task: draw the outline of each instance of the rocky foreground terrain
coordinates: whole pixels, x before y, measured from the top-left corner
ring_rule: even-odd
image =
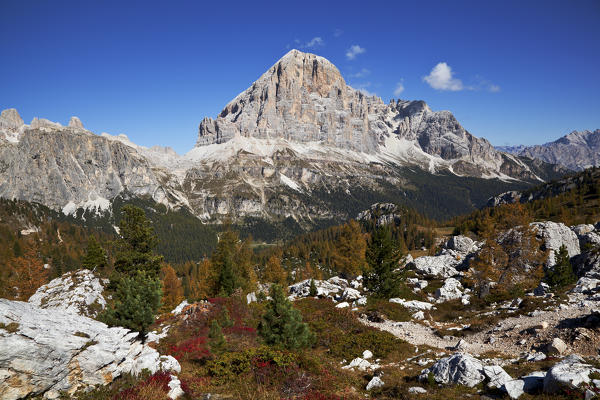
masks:
[[[565,247],[579,279],[566,293],[556,296],[544,282],[533,291],[512,299],[490,304],[486,309],[472,312],[469,307],[475,294],[463,285],[470,259],[481,250],[483,243],[464,236],[451,236],[434,256],[404,257],[401,264],[406,274],[407,298],[390,298],[385,309],[371,307],[370,293],[364,289],[361,276],[349,280],[339,277],[314,281],[316,297],[311,296],[311,278],[288,287],[289,296],[299,307],[313,309],[303,317],[308,319],[321,312],[313,307],[332,304],[323,317],[350,323],[354,319],[369,328],[389,333],[402,340],[393,345],[403,349],[395,359],[383,359],[380,348],[373,344],[358,355],[350,347],[336,350],[336,342],[330,343],[337,365],[329,365],[351,381],[357,393],[385,394],[386,387],[401,375],[406,382],[401,397],[430,398],[483,395],[494,398],[570,394],[593,399],[600,390],[598,347],[600,340],[600,223],[568,227],[556,222],[535,222],[532,226],[547,255],[546,264],[552,265],[561,246]],[[182,365],[170,355],[161,355],[155,348],[168,349],[177,359],[186,359],[180,348],[193,352],[194,347],[162,346],[162,342],[172,343],[183,328],[193,329],[195,321],[219,303],[203,302],[191,304],[184,302],[167,316],[161,317],[145,344],[138,341],[135,334],[121,328],[110,328],[92,318],[105,307],[104,288],[105,282],[86,269],[61,276],[43,286],[26,302],[0,300],[0,398],[11,399],[38,396],[57,399],[61,394],[78,396],[119,379],[125,374],[140,375],[145,368],[151,373],[163,370],[170,374],[168,397],[190,396],[191,390],[186,382],[185,394],[177,375],[189,377],[189,362]],[[248,307],[259,306],[270,284],[261,284],[257,292],[249,293],[244,300]],[[251,332],[251,328],[233,327],[238,330]],[[355,334],[348,330],[346,341]]]

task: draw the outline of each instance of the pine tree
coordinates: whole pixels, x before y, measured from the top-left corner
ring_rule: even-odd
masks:
[[[106,267],[107,263],[107,258],[106,253],[102,247],[99,244],[95,237],[91,236],[89,240],[86,254],[82,261],[82,267],[91,270],[97,269],[102,269]]]
[[[311,279],[310,284],[309,291],[309,295],[310,297],[314,297],[317,296],[318,292],[314,279]]]
[[[204,299],[208,297],[212,289],[215,285],[215,279],[214,272],[211,261],[207,258],[196,264],[191,262],[185,265],[191,265],[191,270],[189,278],[189,294],[187,297],[192,301],[196,301]]]
[[[141,337],[144,338],[147,332],[147,328],[153,323],[155,314],[160,306],[161,294],[161,285],[159,280],[142,271],[133,276],[126,276],[119,280],[118,286],[114,296],[115,300],[114,306],[108,308],[102,317],[103,321],[111,326],[121,326],[139,332]]]
[[[139,332],[143,339],[146,335],[148,326],[154,321],[154,316],[160,307],[162,292],[160,276],[162,257],[154,254],[153,250],[157,244],[157,239],[151,226],[142,209],[127,204],[123,209],[123,216],[120,222],[120,238],[116,244],[118,249],[115,264],[115,274],[111,279],[111,286],[116,288],[114,305],[107,308],[103,317],[104,321],[110,326],[119,325]]]
[[[127,276],[134,276],[137,272],[142,271],[146,272],[149,277],[158,278],[161,270],[162,257],[154,254],[153,250],[157,247],[158,241],[150,222],[146,217],[142,209],[131,205],[126,205],[122,210],[122,217],[119,224],[120,239],[117,244],[118,251],[116,255],[115,265],[115,269],[119,274]]]
[[[217,320],[213,320],[210,325],[208,337],[209,337],[209,343],[210,349],[213,353],[217,355],[221,353],[225,350],[226,344],[225,338],[223,334],[222,329]]]
[[[310,345],[314,342],[314,334],[309,330],[308,325],[302,322],[302,318],[300,312],[294,308],[292,304],[286,297],[281,286],[275,284],[270,287],[270,293],[271,299],[267,305],[267,309],[258,328],[258,332],[266,344],[281,346],[288,349],[296,349],[306,347]]]
[[[41,286],[47,283],[49,275],[49,271],[45,269],[43,263],[34,249],[30,248],[25,254],[12,260],[9,266],[9,281],[7,285],[8,292],[12,292],[12,297],[26,302],[37,290]]]
[[[562,244],[557,255],[555,255],[556,263],[552,268],[548,270],[546,279],[548,284],[554,288],[559,289],[576,282],[577,278],[573,271],[568,252],[565,246]]]
[[[222,321],[221,325],[226,328],[232,327],[234,324],[234,322],[230,317],[228,309],[224,306],[222,310],[221,317],[221,321]]]
[[[334,243],[334,250],[332,254],[332,264],[336,271],[346,277],[353,277],[360,274],[365,264],[365,258],[366,242],[360,228],[360,226],[355,220],[351,220],[339,228],[339,233]]]
[[[234,259],[236,251],[236,247],[239,241],[237,233],[229,230],[222,233],[215,251],[212,256],[211,262],[216,276],[215,288],[214,293],[220,296],[230,296],[237,288],[242,287],[242,278],[234,263]]]
[[[220,296],[229,296],[240,286],[239,281],[239,277],[235,273],[232,259],[231,254],[225,254],[224,257],[219,260],[218,263],[214,264],[218,268],[218,275],[216,283],[217,288],[216,293]]]
[[[399,252],[394,246],[389,228],[385,227],[379,227],[373,234],[366,251],[366,260],[369,268],[364,274],[364,285],[374,296],[382,298],[391,298],[399,295],[401,287],[401,274],[394,269],[398,268],[398,263],[401,256]]]

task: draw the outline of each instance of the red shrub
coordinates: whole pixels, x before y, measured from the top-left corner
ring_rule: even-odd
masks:
[[[211,354],[208,348],[208,340],[206,336],[195,336],[177,345],[171,345],[169,348],[169,353],[179,361],[182,360],[202,360],[211,357]]]
[[[146,400],[146,396],[139,393],[146,388],[152,386],[158,390],[163,391],[166,396],[169,391],[169,387],[168,385],[171,379],[170,374],[166,372],[157,372],[135,386],[122,391],[114,396],[112,400]]]

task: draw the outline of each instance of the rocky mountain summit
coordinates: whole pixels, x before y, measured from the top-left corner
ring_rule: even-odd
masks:
[[[554,141],[540,145],[528,146],[498,146],[497,149],[508,153],[526,157],[539,159],[549,163],[562,165],[573,170],[581,170],[595,166],[600,166],[600,128],[593,131],[586,130],[584,131],[574,131]]]
[[[197,147],[224,143],[238,136],[259,139],[282,139],[289,142],[324,146],[377,156],[372,161],[399,163],[410,161],[431,169],[449,168],[457,173],[471,176],[510,177],[522,179],[536,179],[536,175],[517,159],[497,151],[484,139],[479,139],[468,133],[448,111],[433,112],[424,101],[411,101],[393,100],[387,105],[377,96],[368,96],[346,84],[338,69],[326,59],[312,54],[292,50],[274,65],[248,89],[239,95],[226,106],[216,119],[206,118],[200,123]]]

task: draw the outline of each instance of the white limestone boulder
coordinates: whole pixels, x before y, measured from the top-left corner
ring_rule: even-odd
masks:
[[[549,394],[556,393],[564,389],[577,389],[583,384],[589,384],[591,381],[590,374],[594,373],[600,373],[600,369],[594,368],[588,364],[578,355],[572,354],[554,365],[546,374],[544,381],[544,392]]]
[[[424,302],[416,300],[406,300],[399,298],[391,298],[388,302],[399,304],[412,311],[427,311],[433,309],[433,303]]]
[[[455,267],[461,263],[461,260],[453,256],[446,254],[442,255],[436,256],[425,256],[414,259],[408,266],[409,268],[413,268],[420,274],[427,277],[440,278],[447,278],[455,276],[460,274]]]
[[[453,355],[439,360],[431,367],[423,370],[419,378],[424,381],[428,380],[428,375],[432,373],[435,382],[443,384],[456,384],[473,387],[485,380],[485,376],[483,373],[483,364],[477,359],[466,353],[457,353]]]
[[[570,228],[563,224],[550,221],[543,222],[534,222],[529,225],[536,231],[536,235],[538,239],[542,240],[546,249],[550,251],[547,263],[548,266],[553,266],[555,263],[555,254],[557,254],[561,246],[565,246],[570,257],[573,257],[581,253],[578,236]]]
[[[96,317],[106,306],[106,302],[103,296],[104,287],[107,282],[97,277],[90,271],[86,269],[76,271],[67,273],[59,277],[40,287],[29,299],[29,303],[44,309],[54,309],[61,310],[68,313],[73,313],[90,317]]]
[[[438,288],[435,293],[436,302],[439,303],[462,298],[463,294],[462,290],[463,288],[462,284],[458,280],[454,278],[447,278],[442,287]]]
[[[366,388],[367,391],[369,391],[373,389],[383,387],[385,383],[378,377],[376,376],[374,377],[373,377],[367,385]]]

